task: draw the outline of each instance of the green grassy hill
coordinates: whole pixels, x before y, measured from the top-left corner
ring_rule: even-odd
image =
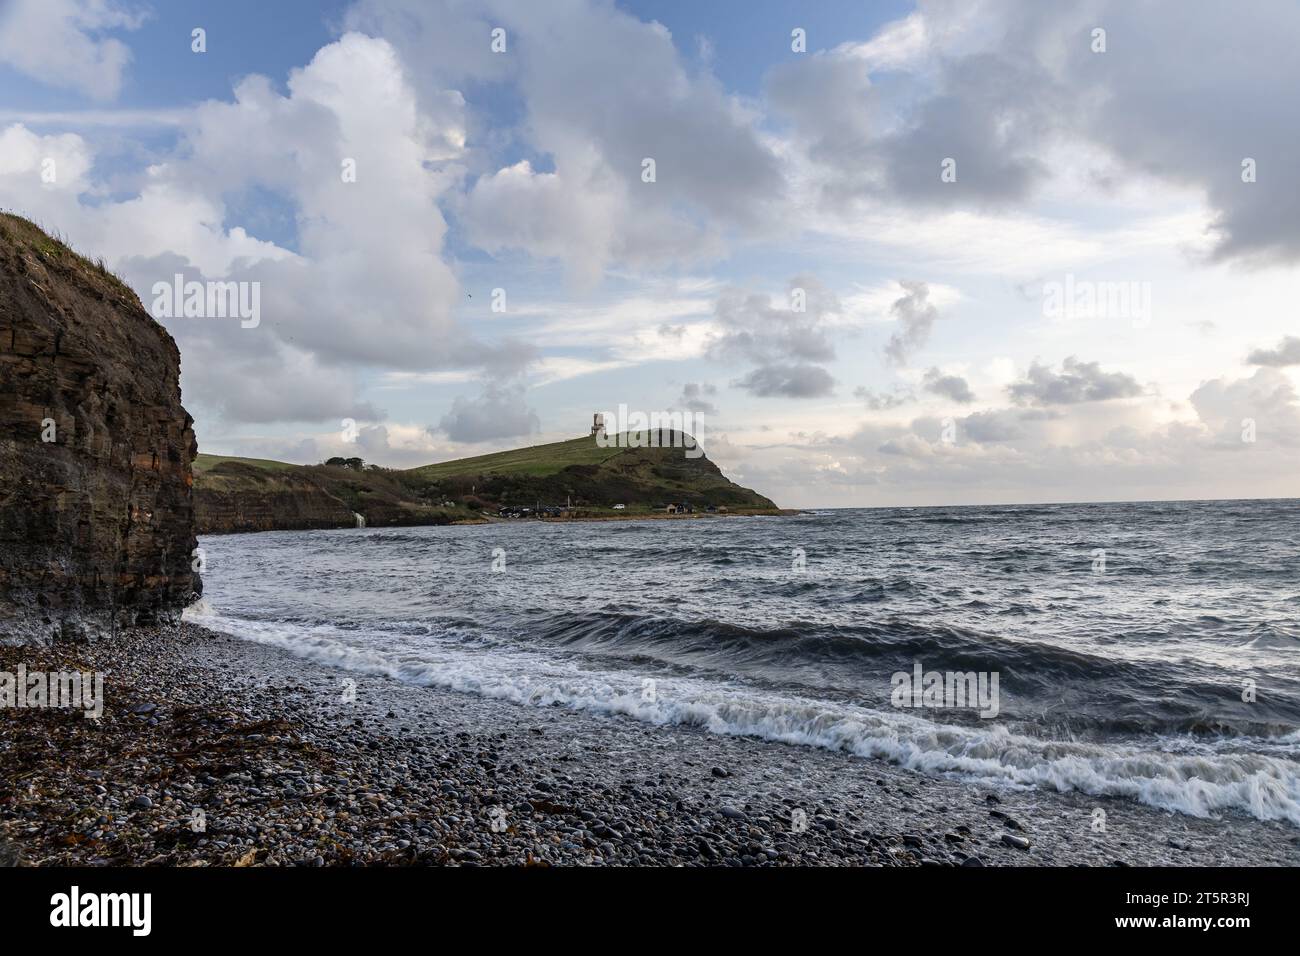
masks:
[[[200,533],[353,526],[360,514],[368,526],[440,524],[470,520],[490,520],[503,510],[569,507],[563,515],[584,518],[634,516],[661,512],[667,503],[687,503],[701,513],[711,508],[736,513],[776,513],[776,507],[769,499],[729,481],[707,457],[687,458],[682,447],[646,448],[600,447],[590,435],[580,438],[400,470],[368,466],[363,469],[327,465],[299,466],[276,461],[200,454],[195,463],[195,501]]]
[[[221,464],[231,462],[271,471],[281,471],[304,467],[288,463],[267,459],[246,458],[231,456],[224,456],[199,453],[194,460],[193,469],[196,474],[209,471]]]
[[[622,453],[625,449],[614,447],[602,448],[590,436],[565,441],[545,444],[422,466],[411,471],[428,479],[448,478],[459,475],[476,474],[527,475],[538,477],[552,475],[572,465],[598,465]]]

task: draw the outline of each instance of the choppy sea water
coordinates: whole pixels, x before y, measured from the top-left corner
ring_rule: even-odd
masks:
[[[203,538],[205,599],[187,614],[197,623],[339,668],[535,706],[554,706],[834,749],[996,786],[1040,787],[1135,799],[1157,807],[1202,816],[1231,810],[1300,826],[1300,500],[835,510],[788,517],[560,524],[517,522],[478,526],[267,533]],[[897,673],[915,674],[920,671],[997,676],[997,716],[983,718],[975,701],[930,699],[941,707],[895,706],[926,700],[898,690]]]

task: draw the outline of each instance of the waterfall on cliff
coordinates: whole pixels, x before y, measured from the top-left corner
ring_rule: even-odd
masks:
[[[365,518],[362,514],[354,512],[354,516],[356,520],[356,528],[365,528]]]

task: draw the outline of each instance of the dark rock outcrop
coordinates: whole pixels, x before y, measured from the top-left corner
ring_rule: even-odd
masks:
[[[201,588],[195,571],[191,468],[196,446],[191,419],[180,403],[178,350],[171,336],[145,311],[136,295],[107,270],[82,258],[26,220],[0,214],[0,636],[41,639],[90,637],[121,627],[173,620]]]

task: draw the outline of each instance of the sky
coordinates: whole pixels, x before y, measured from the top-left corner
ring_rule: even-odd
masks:
[[[789,508],[1295,496],[1300,494],[1300,189],[1299,5],[1290,0],[1084,0],[1066,5],[1027,0],[604,2],[600,0],[262,0],[0,0],[0,207],[31,218],[122,275],[180,344],[183,397],[203,451],[311,463],[340,454],[401,468],[586,434],[594,411],[688,412],[707,453],[731,477]],[[257,289],[258,317],[165,314],[156,287],[174,278]]]

